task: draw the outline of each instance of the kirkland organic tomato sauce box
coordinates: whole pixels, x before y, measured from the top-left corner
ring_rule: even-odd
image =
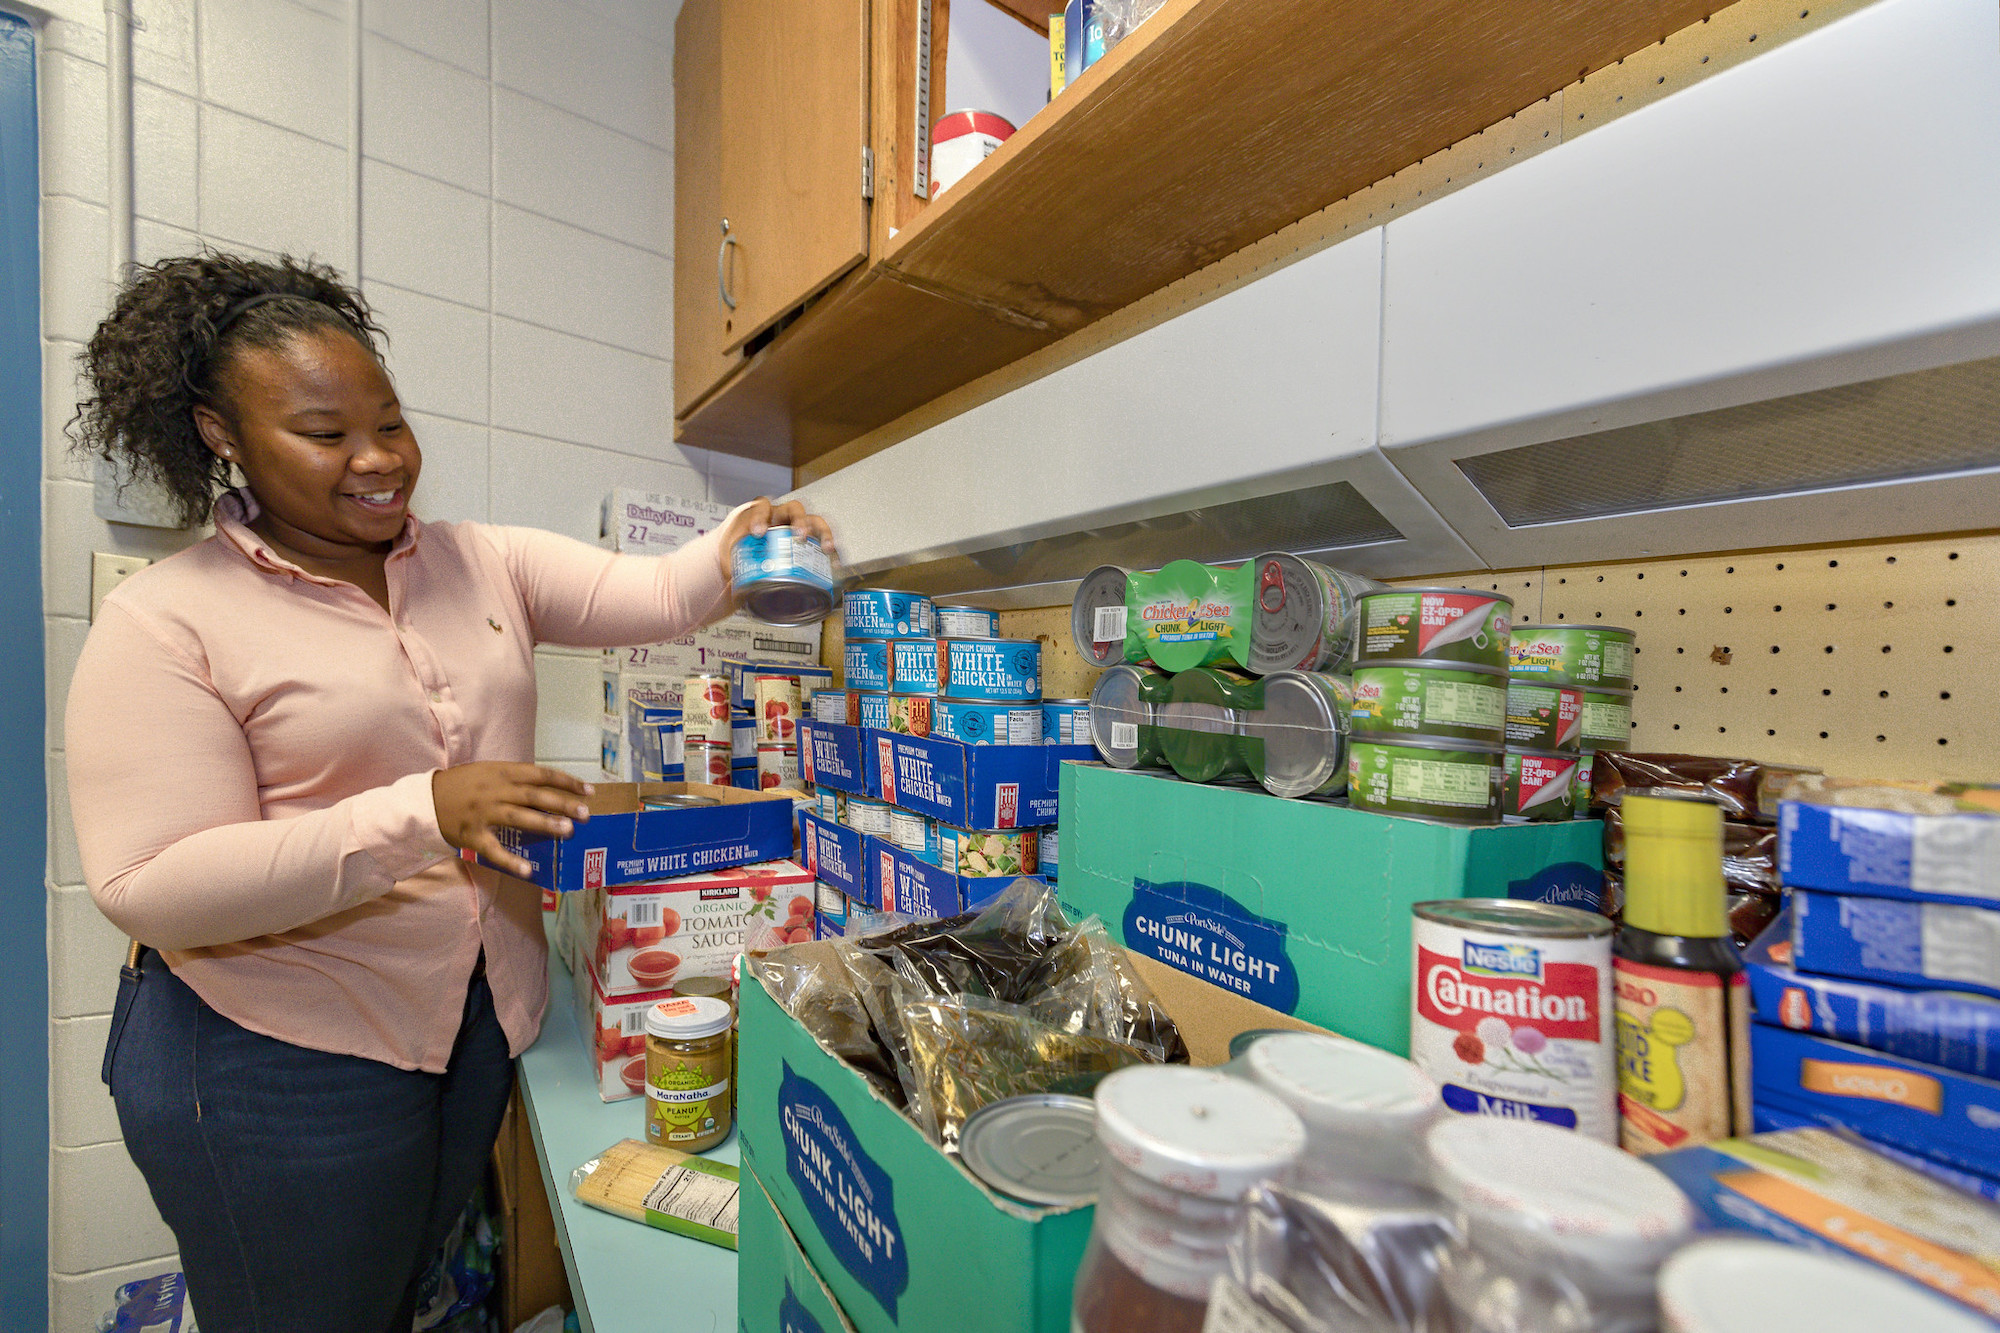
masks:
[[[575,943],[576,957],[593,973],[605,997],[615,997],[675,989],[693,977],[727,978],[735,956],[813,938],[813,875],[791,861],[775,861],[651,883],[588,890],[579,918],[582,935]]]

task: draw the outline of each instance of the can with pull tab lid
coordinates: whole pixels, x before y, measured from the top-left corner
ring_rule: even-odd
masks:
[[[1248,669],[1261,675],[1287,669],[1314,671],[1339,668],[1353,656],[1353,629],[1359,597],[1384,589],[1384,584],[1280,551],[1259,556],[1252,562],[1255,587]]]
[[[732,583],[745,612],[756,619],[778,625],[800,625],[818,622],[830,614],[838,600],[829,560],[815,537],[787,526],[774,526],[762,534],[749,533],[739,539],[731,558]]]
[[[1117,565],[1103,565],[1094,569],[1083,578],[1073,599],[1071,626],[1074,646],[1086,663],[1098,669],[1124,661],[1127,630],[1127,594],[1132,571]]]

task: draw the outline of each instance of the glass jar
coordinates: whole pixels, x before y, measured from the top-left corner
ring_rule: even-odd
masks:
[[[1306,1136],[1298,1117],[1265,1090],[1219,1072],[1178,1066],[1140,1066],[1120,1070],[1103,1080],[1096,1089],[1097,1135],[1105,1160],[1091,1236],[1074,1288],[1072,1326],[1076,1333],[1201,1333],[1213,1279],[1227,1270],[1227,1246],[1243,1217],[1244,1192],[1290,1171],[1305,1148]]]
[[[724,999],[698,996],[681,996],[658,1003],[646,1012],[646,1137],[649,1142],[692,1152],[702,1152],[721,1144],[728,1137],[733,1117],[734,1065],[731,1038],[733,1007]]]
[[[1229,1068],[1276,1096],[1302,1120],[1309,1145],[1296,1170],[1297,1184],[1317,1194],[1410,1197],[1428,1188],[1429,1171],[1423,1152],[1424,1134],[1443,1108],[1436,1082],[1408,1060],[1349,1039],[1304,1031],[1268,1034],[1253,1043]]]

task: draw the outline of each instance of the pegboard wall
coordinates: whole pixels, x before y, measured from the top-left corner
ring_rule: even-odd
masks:
[[[2000,681],[2000,532],[1901,541],[1440,576],[1399,582],[1495,589],[1513,597],[1520,621],[1597,623],[1629,627],[1637,632],[1633,749],[1741,756],[1862,776],[2000,781]],[[1096,673],[1073,651],[1067,606],[1002,612],[1002,633],[1043,642],[1045,691],[1050,697],[1087,697]],[[825,661],[839,671],[842,635],[831,621],[824,639]]]

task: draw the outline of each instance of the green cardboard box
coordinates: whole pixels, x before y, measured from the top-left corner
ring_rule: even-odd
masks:
[[[1073,921],[1094,913],[1127,949],[1311,1023],[1400,1054],[1407,1054],[1411,1003],[1411,903],[1476,896],[1527,898],[1594,908],[1602,889],[1602,823],[1596,819],[1462,829],[1319,802],[1277,799],[1255,788],[1187,783],[1169,775],[1067,762],[1060,783],[1061,903]]]
[[[739,1230],[738,1333],[854,1333],[854,1329],[771,1200],[767,1191],[753,1174],[745,1172],[740,1199]]]

